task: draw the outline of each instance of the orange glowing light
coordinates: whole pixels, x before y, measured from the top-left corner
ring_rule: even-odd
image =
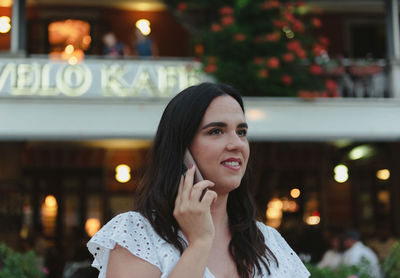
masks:
[[[98,218],[88,218],[85,224],[85,230],[87,234],[91,237],[99,230],[101,226],[100,221]]]
[[[299,197],[301,193],[301,191],[297,188],[293,188],[290,192],[291,197],[295,199]]]
[[[45,202],[45,206],[49,208],[52,208],[57,207],[57,202],[56,198],[52,195],[48,195],[47,197],[46,195]]]
[[[92,40],[90,34],[90,23],[80,20],[75,20],[69,19],[67,20],[53,22],[49,25],[48,29],[50,48],[51,57],[56,59],[60,59],[67,61],[72,65],[76,64],[84,58],[84,51],[88,49]]]

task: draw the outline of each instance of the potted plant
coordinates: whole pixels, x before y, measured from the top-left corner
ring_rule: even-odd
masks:
[[[5,243],[0,243],[0,278],[44,278],[45,274],[44,270],[40,268],[38,259],[35,255],[34,251],[29,251],[25,253],[21,253],[17,252],[9,247]]]
[[[389,255],[385,260],[383,264],[383,269],[386,275],[385,277],[388,278],[393,278],[400,277],[400,241],[393,246]]]
[[[363,259],[358,265],[341,265],[335,269],[329,268],[319,268],[315,265],[309,264],[305,264],[310,273],[312,278],[375,278],[368,272],[369,262]]]

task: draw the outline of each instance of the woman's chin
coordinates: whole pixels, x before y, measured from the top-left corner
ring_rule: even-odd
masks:
[[[234,190],[240,186],[240,184],[241,180],[233,179],[235,180],[230,179],[232,180],[226,180],[219,182],[221,183],[216,183],[216,191],[220,192],[224,192],[228,193]]]

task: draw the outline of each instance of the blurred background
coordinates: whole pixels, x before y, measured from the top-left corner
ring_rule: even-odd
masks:
[[[133,193],[146,167],[146,158],[162,112],[169,100],[183,88],[204,81],[215,80],[232,84],[244,95],[251,146],[252,185],[260,220],[278,229],[305,262],[318,263],[329,244],[329,236],[354,227],[382,261],[389,254],[387,250],[400,235],[400,63],[398,2],[393,0],[250,1],[246,0],[209,1],[113,0],[0,0],[0,241],[19,251],[35,250],[48,277],[71,277],[79,265],[72,263],[90,261],[90,256],[85,247],[86,242],[100,227],[117,214],[131,209]],[[93,270],[78,277],[89,277],[97,273]]]

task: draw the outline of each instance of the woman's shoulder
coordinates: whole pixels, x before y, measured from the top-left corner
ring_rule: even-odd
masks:
[[[262,233],[264,237],[265,242],[270,249],[287,249],[288,245],[286,241],[276,229],[261,222],[257,222],[257,226]]]
[[[135,243],[138,245],[144,242],[146,244],[150,239],[155,244],[161,240],[156,233],[148,219],[138,212],[133,211],[129,211],[117,215],[108,222],[93,236],[89,242],[101,243],[107,247],[112,248],[115,246],[115,242],[129,250],[129,244]]]
[[[136,211],[128,211],[121,213],[114,216],[108,223],[114,221],[118,221],[118,219],[120,219],[139,220],[140,218],[140,221],[145,220],[147,221],[147,218],[140,213]]]
[[[100,229],[90,240],[87,244],[87,247],[94,257],[93,266],[99,269],[101,273],[104,273],[108,260],[109,252],[115,248],[116,244],[126,249],[132,254],[152,264],[161,269],[161,265],[158,258],[160,247],[164,242],[158,234],[154,230],[147,218],[137,212],[129,211],[115,216]]]
[[[263,223],[258,221],[259,222],[256,222],[258,228],[263,234],[266,240],[268,239],[269,240],[273,239],[276,240],[280,240],[281,236],[279,232],[274,228]]]
[[[277,277],[309,277],[310,274],[298,256],[295,252],[289,245],[286,241],[276,229],[265,224],[261,222],[257,222],[257,226],[262,233],[263,234],[266,246],[269,248],[277,259],[279,264]]]
[[[288,252],[292,255],[293,251],[286,241],[282,236],[276,229],[265,224],[261,222],[257,222],[257,225],[259,229],[263,234],[264,236],[265,242],[270,249],[272,250],[276,250],[280,252]]]
[[[273,228],[269,226],[268,226],[262,222],[258,221],[256,223],[258,228],[263,232],[263,233],[267,231],[267,232],[271,230],[274,230],[274,228]]]
[[[121,225],[122,222],[122,226],[130,226],[134,224],[135,225],[139,227],[144,225],[146,226],[151,225],[146,217],[141,214],[141,213],[134,211],[128,211],[119,214],[115,216],[108,222],[104,225],[104,227],[115,226]]]

